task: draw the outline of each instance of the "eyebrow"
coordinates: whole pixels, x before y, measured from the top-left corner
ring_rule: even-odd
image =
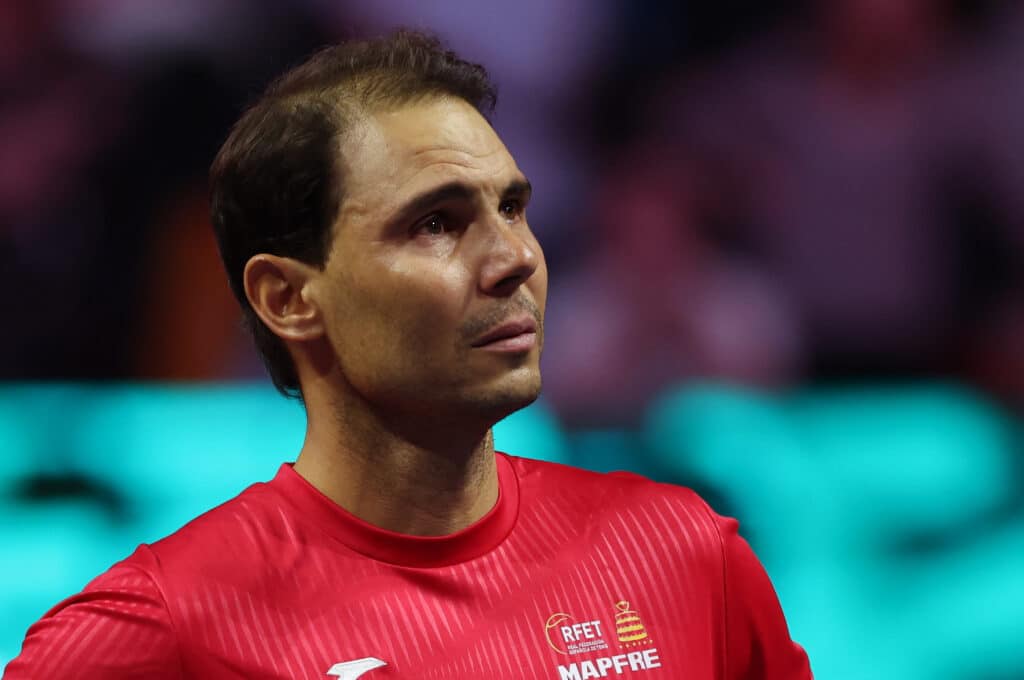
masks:
[[[440,203],[453,200],[471,201],[476,191],[472,186],[462,182],[454,181],[429,190],[414,197],[405,203],[396,213],[401,218],[410,218],[426,211]],[[527,179],[516,179],[508,183],[501,194],[501,200],[506,200],[510,198],[517,198],[525,203],[529,200],[532,193],[532,186]]]

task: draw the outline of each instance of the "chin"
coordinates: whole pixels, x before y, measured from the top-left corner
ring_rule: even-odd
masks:
[[[497,385],[493,385],[468,399],[472,402],[472,409],[486,415],[495,422],[533,403],[539,397],[541,389],[541,380],[538,372],[533,376],[514,376],[520,379],[511,379],[511,376]]]

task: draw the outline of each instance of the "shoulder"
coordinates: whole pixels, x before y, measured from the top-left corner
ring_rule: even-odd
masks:
[[[188,608],[183,605],[203,582],[227,580],[229,574],[239,582],[251,584],[259,561],[251,558],[253,545],[265,541],[276,526],[270,490],[256,484],[233,499],[197,517],[176,532],[152,544],[139,546],[133,553],[87,584],[83,590],[53,607],[27,631],[21,654],[8,665],[4,677],[12,680],[65,675],[87,679],[140,677],[140,669],[155,680],[183,678],[183,633],[193,622]],[[249,559],[238,559],[248,543]]]
[[[532,494],[551,499],[563,499],[573,504],[593,505],[597,508],[627,508],[646,513],[655,512],[670,518],[677,528],[702,531],[717,545],[721,545],[726,519],[717,515],[697,493],[688,487],[659,482],[632,472],[620,471],[601,473],[567,465],[502,454],[508,459],[516,473],[524,500],[529,501]]]
[[[537,484],[545,486],[553,486],[561,484],[572,484],[571,488],[612,491],[621,490],[635,494],[643,494],[667,498],[677,501],[706,507],[704,501],[692,490],[687,487],[659,482],[639,474],[623,470],[608,472],[597,472],[574,466],[500,453],[504,457],[510,462],[521,484]]]
[[[282,499],[265,482],[251,486],[234,498],[198,516],[173,533],[145,547],[146,553],[136,553],[127,562],[131,564],[136,555],[147,554],[152,556],[145,565],[134,563],[146,569],[159,584],[172,576],[178,581],[190,574],[207,578],[216,578],[223,574],[234,580],[244,577],[248,564],[255,564],[253,556],[273,552],[273,545],[288,541],[291,530],[287,525],[288,517],[282,506]]]
[[[183,674],[176,631],[161,589],[151,575],[153,564],[152,556],[145,547],[140,547],[134,554],[91,581],[81,592],[56,605],[28,629],[20,655],[7,666],[4,676],[10,680],[67,676],[86,680],[137,677],[140,669],[146,669],[147,676],[156,680],[178,680]]]

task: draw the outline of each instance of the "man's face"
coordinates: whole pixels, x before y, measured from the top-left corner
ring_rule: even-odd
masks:
[[[473,107],[460,99],[432,99],[368,117],[341,144],[346,188],[325,270],[320,282],[328,338],[349,386],[376,407],[399,414],[430,414],[438,419],[487,418],[496,420],[536,399],[540,389],[539,363],[548,275],[542,252],[526,221],[525,209],[530,185],[490,125]],[[484,342],[504,325],[499,341]]]

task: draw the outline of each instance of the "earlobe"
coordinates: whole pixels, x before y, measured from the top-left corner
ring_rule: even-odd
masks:
[[[284,340],[305,341],[316,339],[324,333],[320,309],[312,295],[306,295],[308,285],[315,274],[315,268],[294,259],[266,254],[258,254],[250,258],[243,273],[246,295],[252,308],[269,329]]]

